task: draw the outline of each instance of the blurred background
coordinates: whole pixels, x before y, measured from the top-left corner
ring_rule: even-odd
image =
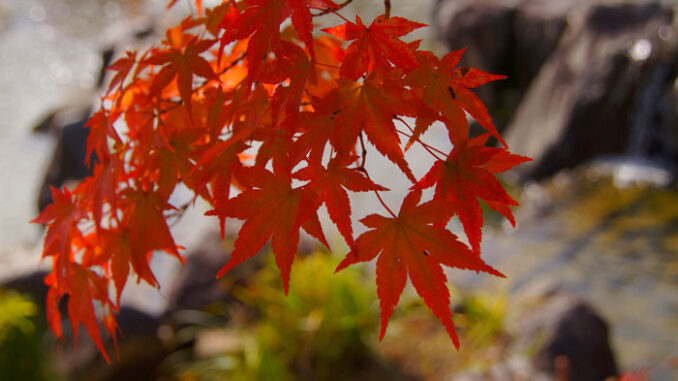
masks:
[[[678,5],[673,1],[569,0],[392,0],[392,14],[431,25],[409,36],[437,54],[466,47],[463,64],[510,77],[477,90],[513,152],[535,159],[501,178],[520,205],[514,210],[518,224],[515,229],[487,209],[482,251],[485,260],[508,276],[504,280],[449,270],[452,306],[462,345],[457,352],[442,327],[408,285],[382,343],[377,342],[378,310],[372,266],[355,267],[330,275],[346,250],[334,231],[333,254],[321,252],[310,240],[300,246],[301,256],[294,266],[289,297],[284,297],[271,255],[259,255],[217,282],[212,276],[226,261],[233,239],[219,240],[216,221],[203,216],[200,204],[173,229],[178,243],[187,247],[185,267],[160,255],[152,263],[163,287],[159,291],[129,284],[123,296],[119,360],[107,366],[85,334],[75,348],[68,338],[62,345],[45,329],[43,277],[50,263],[40,263],[41,227],[27,223],[45,201],[44,182],[72,182],[82,175],[72,161],[82,149],[82,125],[100,92],[102,67],[127,49],[146,46],[160,39],[165,28],[191,12],[185,1],[167,13],[164,0],[0,0],[0,261],[0,380],[527,380],[602,380],[624,374],[625,380],[678,380]],[[357,0],[341,13],[351,19],[357,10],[366,23],[383,11],[383,1]],[[393,189],[391,164],[374,161],[374,180]],[[417,177],[428,167],[423,154],[413,149],[407,153]],[[374,210],[370,197],[351,199],[358,218]],[[434,127],[423,139],[444,148],[445,132]],[[405,189],[391,193],[386,201],[397,207]],[[341,21],[331,14],[316,21],[329,27]]]

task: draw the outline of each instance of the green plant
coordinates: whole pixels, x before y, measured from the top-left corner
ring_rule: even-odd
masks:
[[[13,291],[0,290],[0,380],[40,381],[55,380],[59,378],[51,374],[48,359],[44,352],[43,344],[44,324],[39,318],[38,313],[39,309],[33,301],[28,297]]]
[[[209,380],[227,377],[232,380],[276,380],[315,379],[319,380],[350,379],[358,372],[378,361],[369,343],[374,342],[373,331],[378,324],[376,292],[361,268],[351,268],[332,277],[325,276],[339,263],[335,258],[325,253],[316,253],[299,260],[292,271],[293,276],[287,298],[279,286],[279,276],[273,260],[269,260],[263,268],[256,273],[249,285],[236,288],[233,293],[249,311],[248,316],[257,318],[237,319],[238,312],[234,312],[233,324],[224,330],[209,333],[213,339],[221,335],[224,346],[223,353],[191,363],[180,372],[182,379],[192,379]]]

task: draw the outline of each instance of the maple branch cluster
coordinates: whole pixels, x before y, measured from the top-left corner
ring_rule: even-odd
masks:
[[[529,159],[510,153],[480,100],[468,89],[505,77],[457,66],[464,51],[454,51],[440,59],[428,51],[419,50],[419,42],[405,43],[399,38],[424,25],[398,17],[379,16],[367,27],[357,15],[354,23],[337,13],[341,7],[330,0],[233,0],[203,11],[200,0],[195,1],[197,13],[167,31],[162,45],[143,52],[130,51],[108,69],[115,73],[98,112],[87,122],[90,129],[87,151],[98,158],[92,175],[71,191],[52,189],[54,202],[33,222],[48,224],[43,255],[52,258],[53,272],[45,279],[48,285],[47,312],[51,329],[61,338],[59,300],[68,294],[68,313],[76,336],[81,322],[106,359],[97,319],[115,340],[118,329],[115,316],[130,270],[151,286],[159,285],[148,264],[154,252],[162,251],[183,260],[166,222],[177,209],[168,200],[180,183],[213,207],[207,214],[219,218],[222,234],[226,217],[244,220],[228,262],[217,275],[221,276],[256,253],[270,240],[286,293],[301,229],[328,247],[317,212],[322,204],[351,249],[337,269],[376,258],[376,281],[381,310],[381,338],[408,277],[429,308],[442,321],[455,345],[459,345],[452,322],[446,278],[441,265],[502,275],[480,259],[482,213],[478,198],[514,222],[509,206],[516,204],[493,175]],[[379,194],[387,189],[371,181],[365,167],[365,137],[380,153],[397,166],[412,185],[397,214],[389,210]],[[354,239],[348,192],[375,192],[388,215],[370,214],[360,221],[370,229]],[[416,179],[403,153],[411,144],[420,144],[432,155],[434,163],[424,178]],[[453,149],[443,153],[419,139],[434,121],[445,123]],[[313,35],[312,10],[317,14],[332,13],[346,22]],[[455,214],[464,226],[470,248],[444,227]],[[488,132],[469,140],[467,113]],[[416,119],[413,129],[399,131],[393,122],[404,117]],[[435,187],[433,200],[421,203],[422,188]],[[490,135],[498,139],[503,148],[485,146]],[[410,138],[403,145],[399,134]],[[254,155],[245,151],[258,146]],[[95,301],[102,307],[95,313]]]

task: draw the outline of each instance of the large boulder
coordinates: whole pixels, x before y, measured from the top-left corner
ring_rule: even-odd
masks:
[[[678,23],[674,6],[668,3],[650,2],[629,3],[620,1],[600,3],[574,0],[441,0],[437,3],[434,21],[439,38],[450,49],[467,48],[462,64],[497,73],[508,75],[508,79],[481,86],[477,91],[514,152],[531,157],[535,160],[517,168],[521,180],[541,179],[601,155],[632,155],[652,158],[665,165],[678,157],[678,103],[675,79],[678,74]]]
[[[603,381],[616,377],[618,373],[617,363],[611,347],[608,323],[588,302],[562,288],[549,283],[536,282],[528,292],[524,292],[521,311],[510,328],[514,339],[508,348],[504,360],[481,372],[471,371],[456,375],[454,380],[473,381],[515,381],[524,380],[547,381]]]
[[[477,89],[478,94],[487,106],[497,126],[500,130],[504,127],[523,96],[532,80],[555,49],[567,24],[567,16],[580,0],[440,0],[436,5],[433,23],[438,37],[450,50],[467,48],[461,64],[508,76],[506,80],[491,83]]]
[[[608,323],[588,302],[577,296],[556,287],[540,298],[535,307],[526,309],[521,315],[518,331],[520,339],[515,345],[515,352],[530,346],[537,351],[532,363],[533,367],[540,372],[559,378],[567,375],[567,379],[581,381],[602,381],[618,374],[617,363],[611,347]]]
[[[667,121],[675,119],[675,95],[672,89],[678,66],[676,46],[677,38],[675,17],[672,8],[655,3],[629,4],[600,4],[592,3],[572,11],[568,18],[568,26],[556,50],[546,62],[533,82],[508,127],[505,137],[514,152],[532,157],[535,161],[520,168],[523,179],[531,178],[540,179],[551,175],[564,168],[573,167],[591,158],[605,154],[624,154],[637,150],[639,155],[675,155],[675,136],[669,145],[663,135],[675,135],[675,126],[671,126]]]

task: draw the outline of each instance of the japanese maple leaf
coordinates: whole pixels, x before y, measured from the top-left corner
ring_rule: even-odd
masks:
[[[315,66],[303,50],[298,46],[288,42],[281,42],[280,55],[278,58],[264,68],[259,78],[262,82],[266,83],[277,84],[289,79],[289,85],[279,85],[273,95],[271,103],[273,124],[277,123],[278,116],[283,110],[287,112],[288,122],[295,122],[291,117],[296,117],[299,112],[299,108],[303,92],[308,82],[312,84],[317,83]]]
[[[331,0],[286,0],[292,23],[299,35],[301,39],[308,48],[312,58],[315,59],[315,55],[313,45],[312,28],[313,30],[311,9],[332,10],[340,7]]]
[[[370,229],[361,235],[355,242],[347,256],[337,267],[337,272],[350,264],[369,261],[377,256],[376,272],[377,293],[380,301],[381,317],[380,340],[384,336],[388,322],[403,290],[408,276],[417,292],[424,300],[426,304],[442,322],[457,349],[460,344],[456,335],[449,304],[449,292],[446,285],[447,280],[441,265],[456,268],[487,272],[502,277],[503,275],[488,265],[475,253],[470,250],[462,243],[450,231],[436,225],[449,218],[448,212],[435,200],[419,205],[421,190],[414,190],[407,195],[397,216],[391,218],[372,213],[360,221]]]
[[[103,229],[98,232],[100,241],[99,247],[103,254],[110,262],[109,270],[113,279],[116,290],[116,306],[120,306],[120,298],[129,274],[129,265],[131,260],[136,260],[133,264],[135,271],[141,279],[145,280],[151,285],[157,284],[147,261],[146,253],[140,256],[133,254],[129,242],[129,232],[116,229],[112,230],[107,230]]]
[[[387,18],[383,15],[377,17],[369,27],[365,26],[359,16],[356,15],[356,23],[350,22],[322,30],[344,41],[356,40],[347,48],[340,72],[341,77],[355,81],[365,73],[370,73],[376,69],[390,68],[390,63],[401,69],[410,70],[418,66],[416,56],[413,49],[407,44],[398,38],[426,25],[398,17]]]
[[[230,25],[221,23],[227,30],[222,39],[222,44],[237,39],[241,39],[251,36],[247,47],[248,66],[249,74],[253,77],[258,74],[261,64],[267,53],[269,46],[275,51],[280,47],[280,24],[288,18],[291,18],[292,24],[297,31],[301,39],[308,48],[312,58],[314,58],[312,31],[312,17],[310,9],[335,9],[339,7],[330,0],[245,0],[247,8],[236,16],[229,17],[230,21],[235,21]]]
[[[380,153],[396,164],[407,177],[414,182],[412,174],[400,145],[400,139],[393,121],[397,115],[414,116],[421,111],[410,93],[392,81],[370,75],[363,83],[345,81],[340,81],[340,87],[326,96],[326,101],[331,101],[339,111],[335,122],[335,126],[331,139],[332,145],[340,152],[350,151],[355,144],[359,134],[363,131]]]
[[[217,40],[201,40],[193,37],[185,48],[181,49],[173,47],[163,50],[159,50],[146,59],[146,62],[155,65],[163,65],[162,69],[156,74],[151,85],[150,92],[151,95],[159,95],[161,91],[175,78],[177,78],[177,87],[190,117],[191,113],[191,101],[193,78],[194,74],[207,79],[217,79],[217,77],[207,60],[200,55],[214,44]]]
[[[176,257],[183,263],[184,259],[178,252],[178,248],[170,232],[163,211],[173,208],[157,193],[128,189],[123,193],[127,211],[121,225],[129,230],[129,242],[132,252],[138,257],[131,260],[148,261],[153,250],[162,250]],[[152,286],[158,285],[154,279],[147,279]]]
[[[246,190],[223,204],[222,208],[208,211],[206,215],[226,216],[245,220],[234,244],[234,250],[225,266],[218,272],[217,277],[221,277],[236,266],[257,253],[270,238],[272,247],[281,276],[285,293],[288,291],[290,272],[299,241],[299,229],[303,227],[308,232],[326,244],[324,237],[318,237],[319,224],[316,212],[320,205],[313,192],[306,187],[292,189],[290,179],[283,175],[276,175],[260,167],[247,168],[249,172],[248,181],[253,188]]]
[[[272,161],[273,172],[277,174],[289,175],[293,166],[289,159],[289,151],[292,144],[293,133],[288,128],[280,127],[272,127],[268,128],[261,128],[253,136],[253,140],[263,141],[256,155],[255,166],[264,168],[269,161]]]
[[[102,343],[96,316],[92,302],[96,300],[102,303],[108,303],[108,285],[106,279],[92,271],[74,263],[70,263],[68,270],[69,274],[67,280],[69,286],[68,313],[73,329],[73,341],[77,343],[80,323],[84,325],[89,335],[108,363],[111,363]]]
[[[47,230],[44,241],[43,255],[60,255],[66,258],[69,257],[73,235],[79,233],[76,223],[87,215],[81,208],[74,196],[66,186],[63,191],[50,186],[53,202],[44,209],[39,216],[32,220],[31,223],[49,224]]]
[[[127,51],[126,56],[119,59],[109,66],[106,70],[115,71],[116,73],[111,80],[107,92],[110,93],[116,87],[122,90],[124,85],[125,80],[133,67],[136,63],[136,59],[137,51]]]
[[[106,202],[113,211],[117,208],[117,199],[118,201],[117,186],[119,181],[124,174],[123,163],[117,158],[112,156],[99,163],[95,164],[92,176],[85,179],[82,183],[78,185],[78,189],[84,196],[85,200],[91,201],[92,214],[97,228],[101,227]]]
[[[448,53],[440,60],[430,52],[417,52],[417,56],[420,66],[407,74],[406,81],[429,107],[441,113],[450,131],[451,141],[455,144],[468,138],[468,125],[465,112],[471,115],[478,123],[495,137],[506,147],[506,143],[497,131],[483,103],[470,89],[492,81],[507,78],[502,75],[490,74],[474,68],[456,67],[461,59],[464,49]],[[414,133],[410,140],[410,144],[418,138],[429,126],[434,118],[418,118]]]
[[[212,201],[212,203],[216,209],[222,209],[224,204],[229,198],[232,178],[242,167],[238,154],[248,148],[245,144],[238,140],[234,139],[230,139],[226,141],[221,141],[208,149],[200,158],[185,180],[188,184],[192,186],[196,192],[202,194]],[[221,235],[223,238],[225,231],[225,216],[220,216],[220,227]],[[207,185],[212,182],[211,195],[207,190]]]
[[[456,144],[446,161],[437,161],[426,175],[416,184],[415,188],[426,188],[436,185],[434,199],[442,200],[448,202],[453,211],[458,214],[470,244],[475,252],[479,252],[482,233],[481,229],[483,222],[482,210],[478,198],[482,199],[492,208],[501,213],[515,225],[509,206],[517,204],[507,193],[499,181],[495,178],[494,173],[506,171],[516,165],[532,159],[510,153],[502,148],[485,147],[484,143],[490,135],[486,134],[479,137]]]
[[[102,108],[89,119],[85,125],[90,129],[87,140],[86,153],[86,164],[89,164],[92,153],[95,153],[99,159],[103,159],[109,155],[109,147],[108,138],[114,139],[117,143],[121,143],[121,140],[116,130],[113,126],[114,122],[118,119],[121,113],[118,111],[112,113],[108,113],[105,109]]]
[[[337,105],[332,98],[322,102],[319,98],[313,98],[312,101],[314,112],[303,111],[299,116],[297,126],[301,132],[301,134],[292,145],[290,155],[292,163],[298,163],[304,159],[311,164],[321,164],[326,146],[335,130],[335,119],[341,110]]]
[[[330,161],[326,168],[318,164],[312,164],[295,173],[295,177],[301,180],[310,181],[309,187],[315,191],[326,205],[329,215],[349,245],[354,244],[351,222],[351,208],[349,199],[346,189],[356,192],[375,191],[384,191],[388,189],[374,183],[356,168],[347,168],[358,158],[352,155],[344,156],[337,156]]]

